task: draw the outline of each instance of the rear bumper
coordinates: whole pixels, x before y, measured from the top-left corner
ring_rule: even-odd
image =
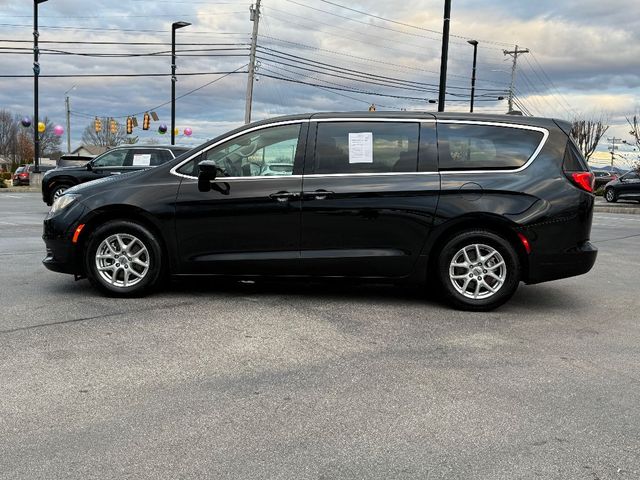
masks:
[[[556,254],[544,255],[538,255],[532,254],[529,258],[528,278],[524,281],[529,284],[539,283],[554,280],[585,274],[590,271],[595,263],[598,251],[597,248],[587,241],[568,251]]]

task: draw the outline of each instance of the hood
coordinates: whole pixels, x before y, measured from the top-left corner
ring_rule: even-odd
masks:
[[[129,179],[145,174],[148,170],[140,170],[138,171],[130,172],[111,176],[79,184],[68,189],[64,193],[81,194],[90,194],[96,191],[102,191]]]

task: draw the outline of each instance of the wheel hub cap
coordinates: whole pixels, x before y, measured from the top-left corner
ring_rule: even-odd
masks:
[[[471,244],[460,249],[452,258],[449,269],[450,280],[457,292],[468,298],[476,300],[489,298],[496,294],[504,285],[507,274],[506,264],[500,253],[492,247],[485,244]]]
[[[95,263],[97,270],[102,280],[113,286],[122,288],[134,286],[143,280],[149,272],[150,264],[150,258],[147,248],[141,240],[130,234],[114,234],[103,240],[96,250]]]

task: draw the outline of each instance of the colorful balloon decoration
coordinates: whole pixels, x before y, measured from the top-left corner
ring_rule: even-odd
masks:
[[[193,132],[191,128],[188,127],[184,129],[184,135],[188,137],[190,137],[191,136]]]
[[[26,128],[30,127],[32,123],[32,121],[30,117],[23,117],[21,120],[21,125]]]
[[[54,134],[59,137],[63,135],[64,133],[64,128],[60,125],[56,125],[53,130]]]
[[[158,128],[158,133],[163,135],[166,134],[167,130],[168,130],[167,125],[164,124],[160,124]]]
[[[45,123],[41,122],[39,122],[38,125],[38,132],[40,133],[44,133],[46,129],[46,127]]]
[[[175,136],[179,135],[179,129],[177,128],[174,129],[174,134]]]

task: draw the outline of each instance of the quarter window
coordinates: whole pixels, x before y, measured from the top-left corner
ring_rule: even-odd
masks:
[[[523,166],[535,152],[543,138],[543,134],[538,131],[518,128],[497,126],[470,124],[454,124],[438,123],[439,164],[440,170],[471,170],[516,169]]]
[[[197,166],[201,160],[215,161],[221,172],[220,176],[235,177],[276,176],[292,175],[295,161],[301,124],[293,124],[284,126],[272,127],[254,131],[240,136],[202,153],[195,159],[188,162],[176,171],[185,175],[198,176]]]
[[[417,166],[419,135],[419,124],[404,122],[342,122],[330,123],[318,122],[314,170],[316,174],[382,173],[397,172],[417,172]]]

